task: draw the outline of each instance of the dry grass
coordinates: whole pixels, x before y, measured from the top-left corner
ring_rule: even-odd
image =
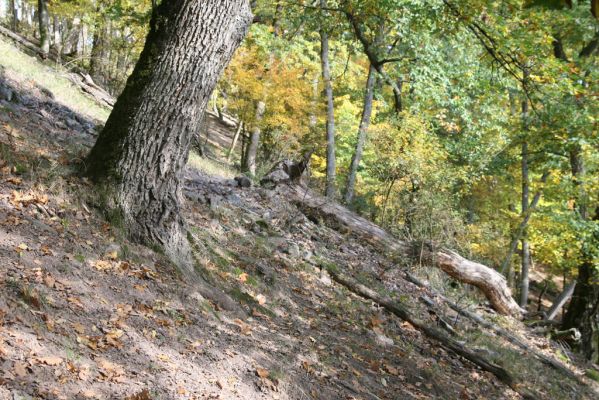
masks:
[[[191,151],[189,155],[188,165],[198,170],[207,175],[212,176],[218,177],[226,179],[231,179],[240,174],[236,170],[225,164],[212,160],[208,158],[199,156],[195,151]]]
[[[30,80],[52,92],[58,102],[66,106],[79,113],[101,121],[105,121],[110,113],[109,109],[101,106],[81,92],[74,84],[70,82],[66,76],[66,71],[59,66],[54,65],[50,66],[44,64],[36,58],[23,53],[5,39],[0,37],[0,64],[12,78],[23,83]]]

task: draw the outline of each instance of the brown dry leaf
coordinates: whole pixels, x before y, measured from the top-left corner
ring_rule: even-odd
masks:
[[[256,367],[256,372],[257,376],[264,379],[264,378],[268,378],[270,374],[268,370],[260,367],[258,367],[257,369]]]
[[[15,251],[20,252],[28,250],[28,246],[24,243],[20,243],[16,248]]]
[[[98,399],[101,397],[98,393],[91,389],[88,389],[81,392],[80,391],[80,395],[85,398],[92,399]]]
[[[42,314],[42,319],[45,321],[48,331],[53,332],[54,332],[55,328],[55,321],[50,317],[46,314]]]
[[[252,330],[251,326],[239,319],[235,319],[233,322],[240,328],[242,334],[247,335],[251,335]]]
[[[369,322],[369,326],[372,328],[374,328],[379,326],[385,321],[379,316],[374,316],[370,318]]]
[[[16,185],[20,185],[22,183],[22,179],[17,177],[10,177],[5,180],[6,183],[11,183]]]
[[[390,374],[395,376],[399,375],[399,370],[396,368],[388,364],[384,364],[385,370]]]
[[[85,327],[81,324],[77,322],[72,324],[75,331],[80,334],[84,334],[85,332]]]
[[[67,301],[75,306],[80,307],[78,308],[84,309],[84,307],[79,298],[71,296],[67,298]]]
[[[253,308],[252,311],[252,316],[254,317],[261,318],[266,320],[270,320],[270,317],[264,314],[259,312],[257,309]]]
[[[139,285],[137,284],[133,286],[134,288],[135,289],[140,292],[144,292],[146,288],[146,286],[144,285]]]
[[[101,271],[105,271],[109,270],[113,268],[113,264],[111,262],[102,260],[98,260],[94,262],[92,262],[92,266],[98,270]]]
[[[312,372],[313,370],[313,369],[310,362],[306,360],[305,359],[302,363],[302,367],[308,372]]]
[[[106,333],[105,337],[104,338],[107,344],[113,346],[117,348],[119,348],[123,346],[122,342],[119,340],[124,334],[123,330],[118,329],[114,329]]]
[[[40,248],[41,253],[48,256],[53,256],[54,254],[51,249],[47,246],[46,245],[42,245]]]
[[[109,379],[116,380],[114,379],[121,376],[125,373],[123,368],[119,365],[111,362],[104,358],[100,357],[95,359],[96,363],[100,369],[100,373],[104,376]]]
[[[27,367],[24,363],[20,362],[15,362],[13,366],[13,370],[16,376],[20,378],[24,377],[28,374]]]
[[[53,288],[55,284],[56,280],[52,276],[48,274],[49,275],[46,275],[44,279],[44,283],[50,288]]]
[[[260,294],[256,296],[256,300],[258,301],[259,305],[264,305],[266,302],[266,297],[264,295]]]
[[[59,357],[55,356],[49,356],[45,357],[39,357],[35,359],[38,362],[47,365],[51,366],[55,366],[60,365],[63,361],[63,359]]]
[[[125,398],[124,400],[152,400],[150,393],[147,389],[145,389],[138,393]]]

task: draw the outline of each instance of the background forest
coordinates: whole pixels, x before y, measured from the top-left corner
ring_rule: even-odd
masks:
[[[210,106],[216,114],[232,117],[239,131],[242,151],[227,157],[233,167],[259,180],[276,162],[286,158],[297,159],[311,150],[311,185],[401,237],[447,245],[504,273],[521,306],[535,312],[537,303],[530,305],[529,286],[534,283],[538,291],[576,290],[572,304],[563,324],[580,328],[586,338],[582,348],[589,357],[599,349],[597,332],[599,299],[596,276],[599,259],[599,67],[599,5],[598,1],[376,0],[280,1],[253,1],[254,24],[213,93]],[[94,82],[116,96],[122,91],[143,47],[154,2],[142,0],[38,0],[0,0],[0,19],[4,28],[39,41],[41,49],[62,68],[88,72]],[[206,157],[213,157],[199,132],[195,151]]]

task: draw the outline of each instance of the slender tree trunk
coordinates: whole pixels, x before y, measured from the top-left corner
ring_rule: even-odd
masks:
[[[532,215],[535,210],[542,195],[542,187],[535,194],[530,204],[527,209],[527,212],[524,216],[512,238],[507,255],[502,264],[500,271],[503,274],[514,269],[511,266],[511,260],[524,233]],[[539,183],[544,184],[549,176],[549,172],[544,172]]]
[[[62,35],[61,20],[57,15],[53,15],[53,45],[57,55],[57,62],[60,63],[62,54]]]
[[[183,170],[186,163],[192,138],[196,134],[209,98],[222,72],[245,35],[253,17],[247,0],[170,0],[161,2],[154,10],[147,39],[139,60],[87,160],[86,173],[103,195],[108,213],[119,221],[133,240],[162,248],[168,256],[186,272],[193,273],[184,223],[180,212],[182,197],[181,191]]]
[[[321,64],[323,81],[325,86],[326,108],[327,112],[326,127],[326,135],[327,145],[326,156],[327,160],[326,165],[326,181],[325,196],[333,199],[336,195],[336,169],[335,146],[335,130],[334,107],[334,101],[330,70],[329,57],[329,43],[328,34],[322,26],[320,30],[321,50]],[[320,0],[320,5],[322,9],[326,8],[327,4],[326,0]]]
[[[528,142],[528,121],[529,105],[527,97],[522,100],[521,116],[522,120],[523,137],[521,160],[522,187],[521,206],[521,214],[523,218],[529,213],[529,194],[530,190]],[[520,299],[520,306],[525,310],[528,304],[529,288],[530,252],[527,229],[525,226],[522,236],[521,245],[522,249],[521,262]],[[524,71],[523,82],[523,90],[527,91],[527,81],[529,74],[527,67]]]
[[[251,131],[250,139],[247,150],[246,154],[245,169],[251,174],[249,175],[255,176],[256,172],[256,161],[260,140],[261,133],[261,129],[260,125],[264,115],[266,104],[262,101],[257,102],[255,120],[254,126]]]
[[[47,0],[38,0],[38,18],[39,24],[40,44],[40,48],[42,51],[43,57],[46,58],[49,52],[50,48],[50,34],[49,21],[48,4]]]
[[[572,296],[574,292],[576,285],[576,281],[574,280],[564,288],[562,292],[554,301],[552,305],[548,311],[546,319],[549,320],[553,320],[566,303]]]
[[[105,68],[104,67],[105,57],[106,26],[107,22],[103,16],[99,15],[94,25],[94,31],[91,52],[90,56],[89,73],[93,80],[97,83],[104,85]],[[101,8],[97,8],[97,13],[101,14],[102,12]]]
[[[242,131],[243,127],[243,121],[240,120],[238,126],[238,127],[235,133],[229,149],[228,151],[227,158],[227,162],[231,161],[232,154],[233,154],[238,141],[238,139]]]
[[[11,22],[11,29],[15,32],[19,31],[18,30],[18,11],[15,0],[9,0],[9,8],[10,8],[9,12],[11,16],[10,20]]]
[[[373,66],[370,66],[365,90],[363,110],[357,138],[355,150],[351,161],[348,179],[346,187],[344,200],[346,204],[350,204],[353,199],[358,169],[361,161],[364,146],[370,122],[372,111],[372,105],[374,92],[374,88],[376,80],[376,71]]]
[[[528,303],[529,287],[530,252],[530,250],[527,235],[527,228],[525,228],[521,240],[522,255],[521,256],[521,271],[520,294],[520,306],[525,309]],[[528,144],[526,140],[522,143],[522,197],[521,214],[524,219],[528,212],[530,183],[528,165]],[[528,103],[525,101],[523,104],[523,115],[525,107],[524,104]]]
[[[81,21],[79,17],[75,17],[66,23],[67,28],[67,32],[64,43],[63,54],[73,56],[77,56],[79,53],[79,43],[81,27]]]
[[[578,275],[572,298],[563,320],[563,329],[578,328],[582,337],[580,347],[586,358],[593,361],[599,361],[599,286],[596,282],[599,278],[592,255],[583,249],[582,262],[578,269]],[[577,217],[582,221],[588,221],[588,197],[585,185],[585,166],[581,146],[576,144],[570,153],[570,161],[572,173],[577,190],[576,201],[576,207]],[[599,208],[595,211],[594,220],[599,222]]]

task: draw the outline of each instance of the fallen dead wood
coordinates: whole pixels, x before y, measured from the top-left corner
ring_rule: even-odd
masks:
[[[92,78],[86,73],[69,73],[68,76],[69,80],[78,86],[83,92],[92,97],[99,103],[105,106],[109,107],[113,107],[116,101],[111,95],[102,88],[93,82]]]
[[[342,285],[352,292],[362,297],[373,301],[401,319],[408,322],[413,326],[424,334],[429,338],[439,343],[448,350],[466,359],[481,368],[482,370],[490,372],[494,375],[501,381],[522,395],[526,398],[537,398],[534,394],[516,384],[516,380],[507,370],[500,366],[489,361],[480,355],[469,349],[456,340],[448,336],[440,330],[427,324],[413,316],[409,310],[388,297],[380,295],[373,290],[334,268],[329,268],[328,271],[334,281]]]
[[[512,297],[511,292],[504,277],[495,270],[484,265],[466,259],[454,252],[446,249],[436,249],[431,244],[412,243],[399,240],[375,224],[361,217],[344,207],[315,194],[309,190],[300,186],[290,186],[294,196],[294,202],[305,214],[313,219],[323,219],[336,230],[348,230],[358,235],[384,252],[427,261],[438,267],[457,280],[473,285],[483,292],[495,310],[502,314],[520,317],[524,312]]]
[[[484,318],[475,313],[461,307],[433,289],[408,272],[404,272],[404,277],[410,282],[421,288],[425,288],[437,298],[442,301],[448,306],[460,315],[493,332],[497,335],[504,338],[521,349],[531,354],[540,361],[572,379],[580,383],[583,383],[577,375],[565,365],[559,361],[538,351],[513,334],[484,319]]]

